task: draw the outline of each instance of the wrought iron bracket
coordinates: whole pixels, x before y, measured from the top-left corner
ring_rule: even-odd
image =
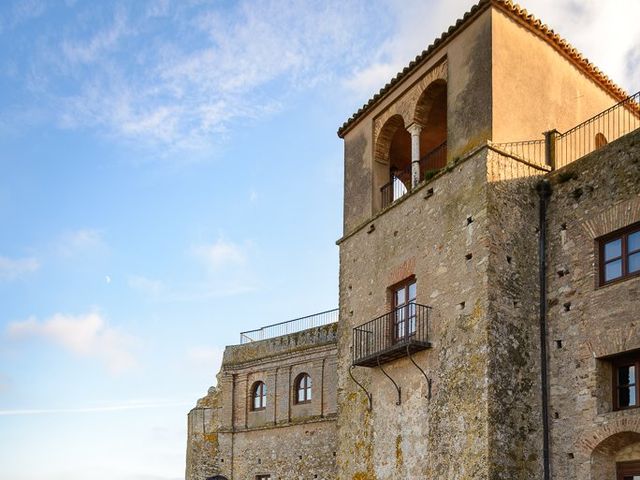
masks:
[[[380,361],[380,357],[378,354],[377,358],[377,362],[378,366],[382,372],[393,384],[397,391],[398,399],[396,403],[397,406],[401,405],[401,389],[398,385],[389,374],[385,371],[381,365]]]
[[[353,381],[365,394],[368,400],[368,410],[371,411],[372,409],[372,394],[368,392],[364,386],[359,382],[356,380],[352,373],[352,371],[355,367],[355,365],[351,365],[349,368],[348,372],[350,376]]]
[[[408,344],[406,348],[407,352],[407,355],[411,361],[422,374],[425,378],[427,382],[428,392],[426,396],[424,397],[431,401],[432,391],[432,379],[428,377],[426,373],[415,361],[411,353]]]

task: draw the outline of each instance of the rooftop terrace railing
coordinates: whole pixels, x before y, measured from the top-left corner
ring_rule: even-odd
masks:
[[[289,334],[308,329],[322,326],[337,322],[339,309],[333,309],[311,315],[287,321],[276,323],[253,330],[241,332],[240,337],[240,343],[244,344],[252,342],[276,337]]]
[[[555,137],[554,154],[554,168],[560,168],[574,161],[635,130],[640,128],[640,91],[608,109],[587,120],[564,133]]]
[[[552,169],[561,168],[578,159],[635,130],[640,128],[640,91],[631,96],[563,133],[553,130],[546,133],[544,139],[505,143],[494,143],[493,146],[508,154],[531,163],[539,165],[546,165]]]

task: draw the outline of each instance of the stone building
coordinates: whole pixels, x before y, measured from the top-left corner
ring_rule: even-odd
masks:
[[[546,26],[507,0],[483,0],[415,59],[337,131],[345,143],[344,230],[340,247],[339,322],[321,328],[335,332],[330,347],[316,329],[228,348],[216,389],[190,413],[187,479],[295,479],[318,478],[349,480],[429,479],[597,479],[636,480],[640,478],[640,390],[637,380],[640,356],[640,93],[630,97]],[[299,420],[294,416],[298,371],[291,366],[301,361],[301,353],[315,362],[313,377],[324,378],[321,395],[333,400],[317,404]],[[259,377],[267,380],[267,413],[247,413],[255,398],[253,386]],[[302,442],[309,424],[322,431],[322,443]],[[284,435],[297,439],[284,449]],[[229,447],[230,437],[244,447]],[[300,335],[306,348],[298,349]]]

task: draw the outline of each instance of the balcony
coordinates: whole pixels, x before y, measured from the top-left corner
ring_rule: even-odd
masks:
[[[380,188],[381,202],[381,207],[386,208],[400,198],[409,193],[411,186],[411,165],[401,169],[396,169],[391,172],[390,176],[391,180]],[[419,162],[419,183],[429,179],[446,165],[447,151],[447,142],[445,141],[439,145],[421,158]]]
[[[429,340],[429,320],[431,307],[414,303],[399,307],[373,320],[354,328],[353,335],[352,366],[375,367],[399,358],[408,356],[431,347]]]

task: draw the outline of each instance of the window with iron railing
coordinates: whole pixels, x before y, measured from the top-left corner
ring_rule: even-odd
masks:
[[[405,357],[414,353],[431,347],[429,339],[429,324],[431,307],[419,304],[412,300],[394,308],[389,312],[370,321],[358,326],[353,329],[352,364],[356,366],[374,367],[401,357]]]

